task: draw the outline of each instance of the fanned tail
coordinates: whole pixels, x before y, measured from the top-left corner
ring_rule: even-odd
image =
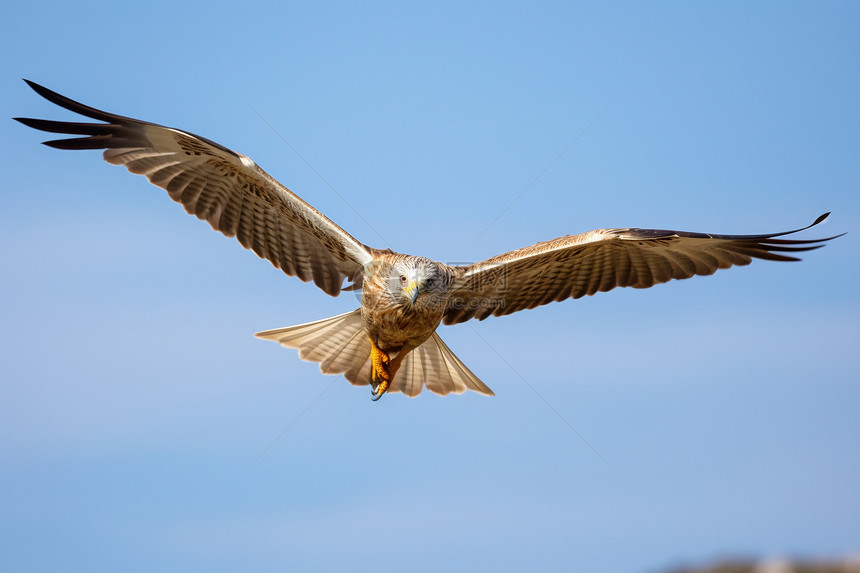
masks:
[[[365,363],[369,364],[370,350],[370,341],[364,329],[359,308],[347,313],[314,322],[255,333],[256,337],[277,342],[283,346],[299,350],[299,357],[304,360],[319,363],[321,371],[325,374],[338,374],[345,373],[345,377],[353,384],[370,384],[369,365],[362,382],[356,382]]]
[[[423,385],[436,394],[445,395],[450,393],[461,394],[468,390],[490,396],[494,395],[493,391],[465,366],[441,339],[435,331],[429,339],[405,356],[393,381],[391,391],[399,391],[408,396],[417,396],[421,391]]]
[[[371,345],[360,314],[360,308],[350,312],[315,322],[260,332],[255,335],[260,338],[274,341],[286,347],[298,349],[300,359],[319,363],[323,374],[342,374],[352,385],[367,385],[371,383]],[[394,376],[389,392],[401,392],[410,397],[418,396],[425,385],[432,392],[442,395],[453,393],[460,394],[469,389],[488,396],[495,394],[459,360],[435,332],[428,340],[404,357]]]

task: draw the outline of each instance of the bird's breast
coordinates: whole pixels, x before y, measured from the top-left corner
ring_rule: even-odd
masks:
[[[374,300],[363,297],[361,309],[364,322],[369,335],[376,341],[378,346],[387,352],[394,352],[400,350],[404,345],[417,346],[432,335],[441,321],[443,311],[433,306],[417,304],[374,304]]]

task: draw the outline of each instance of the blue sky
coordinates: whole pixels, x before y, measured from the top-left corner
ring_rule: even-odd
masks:
[[[6,116],[72,118],[28,89],[23,76],[93,106],[195,132],[250,156],[283,183],[365,243],[451,262],[475,261],[535,242],[603,227],[638,226],[724,233],[773,232],[804,226],[826,210],[834,216],[805,237],[849,233],[794,265],[765,262],[643,291],[626,289],[439,331],[452,350],[498,394],[370,400],[369,391],[326,376],[288,350],[251,337],[256,331],[323,318],[356,307],[354,294],[333,298],[282,273],[191,217],[145,180],[103,163],[96,152],[60,152],[37,144],[47,137],[9,120],[2,124],[3,172],[0,392],[0,571],[32,571],[537,570],[647,572],[729,556],[833,557],[860,553],[859,273],[855,242],[860,233],[860,7],[852,2],[592,3],[79,3],[14,4],[3,8],[0,102]]]

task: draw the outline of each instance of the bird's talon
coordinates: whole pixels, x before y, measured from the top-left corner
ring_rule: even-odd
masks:
[[[389,385],[385,382],[381,382],[377,387],[371,387],[371,397],[372,401],[378,401],[387,390]]]
[[[371,372],[371,386],[372,400],[377,401],[386,393],[390,386],[391,381],[390,358],[387,353],[379,349],[371,340],[371,361],[372,365]]]

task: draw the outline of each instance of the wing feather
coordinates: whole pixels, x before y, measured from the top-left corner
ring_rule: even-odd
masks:
[[[828,216],[827,212],[805,228],[781,233],[754,235],[721,235],[637,228],[595,230],[575,236],[567,236],[500,255],[479,263],[457,268],[460,275],[453,287],[449,304],[443,319],[444,324],[454,324],[474,318],[481,320],[489,316],[500,316],[552,302],[608,291],[616,287],[646,288],[675,279],[683,279],[698,275],[710,275],[720,269],[749,264],[754,259],[785,261],[800,260],[792,254],[819,248],[834,237],[806,240],[777,238],[819,225]]]
[[[243,247],[250,249],[287,274],[305,281],[311,280],[327,293],[337,296],[345,279],[359,280],[362,267],[373,258],[371,250],[275,180],[248,158],[210,140],[187,132],[110,113],[86,106],[32,82],[26,81],[36,92],[55,104],[77,113],[107,123],[79,123],[27,118],[14,118],[24,124],[46,132],[84,136],[46,141],[46,145],[61,149],[104,149],[103,157],[108,163],[125,166],[131,173],[143,175],[152,183],[166,190],[171,199],[182,204],[188,213],[208,222],[214,229],[229,237],[235,237]]]

